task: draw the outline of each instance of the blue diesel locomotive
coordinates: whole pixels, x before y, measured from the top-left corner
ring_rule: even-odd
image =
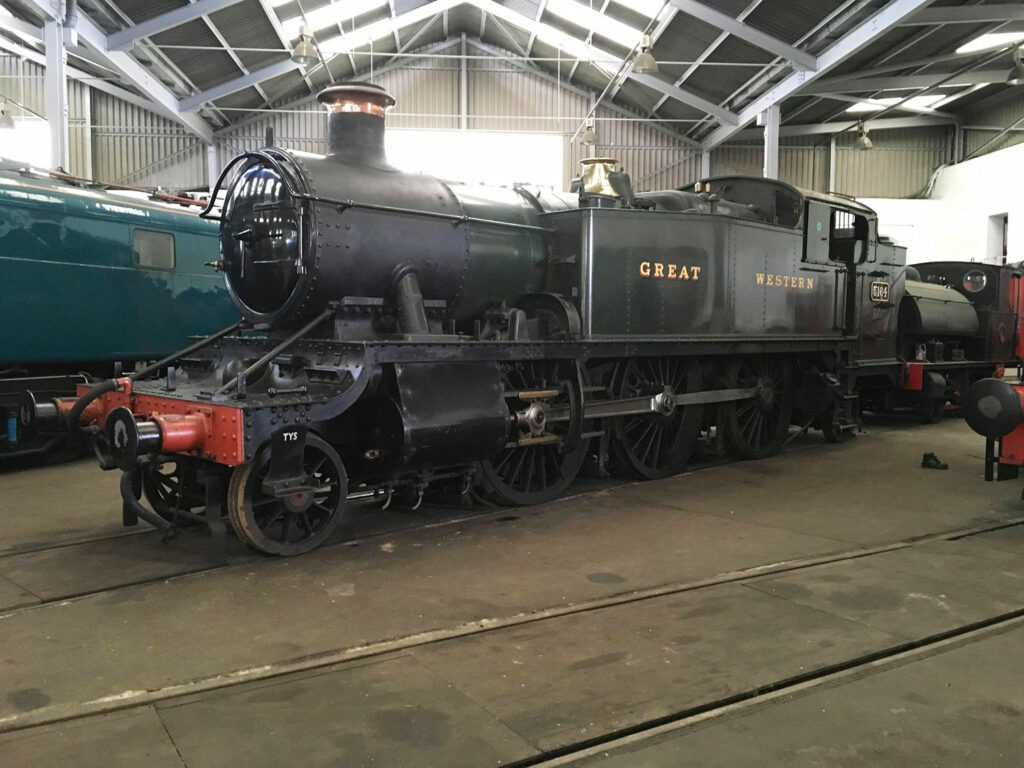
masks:
[[[204,264],[218,258],[218,227],[189,208],[149,199],[136,192],[119,192],[30,169],[16,163],[0,160],[0,412],[4,423],[0,438],[0,457],[52,451],[64,442],[58,435],[42,440],[22,440],[17,421],[17,395],[27,388],[52,396],[73,395],[76,386],[92,377],[110,377],[118,367],[131,368],[135,362],[160,358],[184,345],[189,336],[210,333],[238,316],[219,275]]]

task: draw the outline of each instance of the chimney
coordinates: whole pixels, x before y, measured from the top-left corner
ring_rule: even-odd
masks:
[[[396,103],[394,98],[381,87],[370,83],[358,82],[348,82],[329,87],[319,93],[317,98],[328,109],[328,155],[346,163],[389,168],[384,147],[385,111]]]

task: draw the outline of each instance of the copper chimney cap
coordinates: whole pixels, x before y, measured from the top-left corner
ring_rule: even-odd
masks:
[[[359,82],[347,82],[334,85],[323,90],[317,96],[318,101],[328,108],[329,113],[361,113],[384,117],[386,110],[395,105],[396,101],[383,87],[371,83]]]

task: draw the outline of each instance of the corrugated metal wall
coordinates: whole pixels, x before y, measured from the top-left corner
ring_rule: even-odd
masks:
[[[68,96],[69,167],[68,172],[75,175],[91,178],[92,162],[89,130],[90,118],[90,88],[77,81],[69,81]],[[0,54],[0,94],[22,104],[30,110],[45,116],[43,67],[14,56]],[[16,119],[37,119],[30,113],[11,105],[10,112]]]
[[[144,186],[162,186],[170,188],[186,188],[206,185],[206,145],[178,124],[102,92],[93,91],[92,104],[93,167],[96,179],[113,183]]]
[[[935,170],[948,160],[951,136],[950,128],[942,126],[928,128],[870,131],[873,150],[863,151],[854,148],[853,144],[857,137],[854,132],[846,132],[837,141],[835,191],[859,197],[876,197],[897,198],[912,197],[924,189]]]
[[[948,157],[950,137],[949,129],[940,126],[918,129],[871,131],[872,151],[862,151],[852,148],[857,135],[847,132],[837,139],[834,191],[859,197],[910,197],[926,186],[932,173]],[[822,136],[784,138],[780,143],[779,171],[781,179],[800,187],[829,191],[830,136]],[[728,144],[715,149],[711,157],[711,174],[739,174],[760,175],[763,162],[763,148],[761,142],[747,142],[740,144]]]
[[[983,148],[984,144],[992,139],[1004,128],[1024,117],[1024,93],[1018,91],[1005,101],[983,108],[968,112],[965,119],[964,146],[965,157],[982,148],[981,154],[986,154],[1024,141],[1024,122],[1017,126],[1018,130],[1013,130],[990,145]],[[983,128],[974,128],[970,126],[978,126]]]
[[[802,188],[824,190],[828,188],[829,168],[829,141],[820,137],[786,138],[780,141],[779,162],[779,176],[781,180]],[[758,176],[762,174],[763,160],[763,145],[760,141],[722,145],[711,152],[711,175],[740,174]]]
[[[75,175],[110,183],[178,188],[206,186],[206,150],[204,145],[175,122],[96,90],[77,80],[68,80],[69,143],[69,172]],[[44,68],[38,64],[8,55],[0,55],[0,95],[8,97],[45,117]],[[12,113],[15,117],[33,117],[13,106]]]

